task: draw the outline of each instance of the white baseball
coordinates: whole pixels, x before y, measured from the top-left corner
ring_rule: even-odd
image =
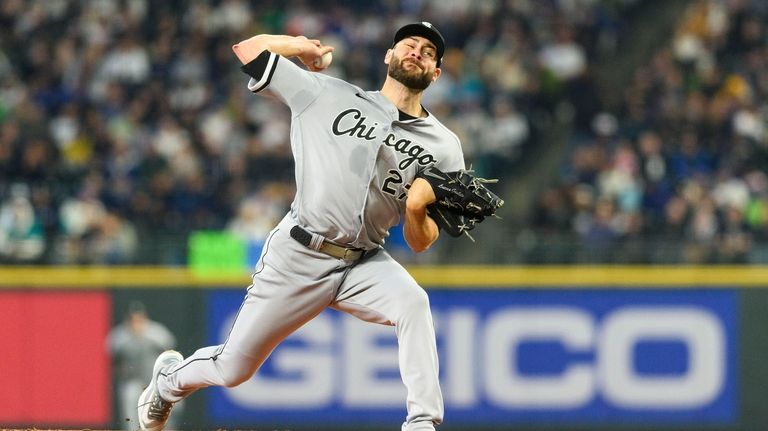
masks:
[[[320,57],[315,60],[313,64],[314,67],[320,69],[324,69],[328,67],[331,63],[332,61],[332,54],[331,52],[327,52]]]

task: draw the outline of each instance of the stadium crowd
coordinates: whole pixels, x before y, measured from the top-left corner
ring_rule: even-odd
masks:
[[[0,261],[20,263],[183,263],[186,234],[196,229],[229,229],[247,238],[260,238],[289,205],[293,191],[293,175],[288,136],[287,112],[281,105],[250,95],[229,47],[235,42],[261,32],[309,35],[336,46],[335,60],[328,72],[370,89],[379,88],[385,72],[382,57],[397,26],[418,18],[433,21],[449,42],[441,79],[430,90],[424,104],[463,139],[467,159],[479,173],[495,176],[505,173],[537,136],[532,118],[552,108],[560,98],[573,97],[595,51],[610,49],[618,34],[620,9],[633,1],[622,1],[614,8],[591,0],[553,1],[467,1],[410,0],[370,2],[210,0],[206,1],[90,0],[10,0],[0,3]],[[155,248],[171,242],[173,252],[157,252]]]
[[[204,1],[93,0],[5,1],[0,4],[0,263],[184,263],[187,234],[199,229],[227,229],[251,241],[261,239],[289,205],[294,190],[287,113],[283,106],[249,94],[230,49],[232,43],[261,32],[309,35],[337,47],[329,73],[369,89],[379,88],[384,72],[382,57],[395,27],[418,18],[433,21],[448,41],[441,79],[426,93],[425,105],[462,138],[468,163],[482,175],[515,181],[515,168],[529,147],[542,144],[540,119],[570,105],[573,132],[558,180],[541,194],[529,223],[539,246],[528,248],[528,262],[742,263],[768,261],[768,138],[765,131],[768,114],[768,5],[758,0],[693,0],[671,37],[628,81],[619,110],[603,110],[591,72],[597,57],[616,49],[623,34],[622,20],[632,12],[634,1],[559,0],[533,1],[406,0],[373,2],[208,0]]]
[[[678,24],[671,39],[634,73],[618,112],[596,115],[590,134],[575,133],[564,161],[561,180],[543,192],[536,209],[536,225],[540,241],[560,242],[562,246],[536,250],[533,260],[675,263],[768,263],[768,136],[766,128],[768,117],[768,4],[756,0],[706,0],[692,2]]]

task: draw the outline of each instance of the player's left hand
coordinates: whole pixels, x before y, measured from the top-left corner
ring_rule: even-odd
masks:
[[[470,171],[462,170],[451,172],[443,172],[434,167],[429,167],[418,174],[414,184],[418,181],[422,180],[429,183],[430,189],[435,195],[435,200],[427,206],[428,214],[443,229],[453,236],[458,236],[471,230],[489,216],[494,216],[499,208],[503,205],[504,201],[486,187],[485,183],[491,183],[497,181],[475,177]]]

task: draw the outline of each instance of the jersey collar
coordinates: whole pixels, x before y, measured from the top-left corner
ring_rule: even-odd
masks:
[[[365,99],[377,105],[386,111],[389,115],[393,122],[397,122],[403,124],[420,124],[426,122],[431,122],[433,116],[422,104],[422,108],[427,112],[427,117],[421,117],[405,120],[400,120],[399,109],[388,99],[382,95],[380,91],[364,91],[360,90],[355,94],[359,97]]]

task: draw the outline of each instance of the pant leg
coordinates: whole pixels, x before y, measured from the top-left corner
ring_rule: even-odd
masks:
[[[147,382],[138,380],[128,380],[120,383],[118,387],[120,403],[120,414],[119,421],[125,430],[130,430],[139,428],[138,415],[136,407],[139,398]]]
[[[250,379],[279,343],[326,308],[332,301],[343,274],[338,260],[309,249],[299,244],[289,236],[290,220],[285,219],[272,233],[269,237],[253,278],[253,283],[248,290],[226,342],[220,345],[201,348],[167,373],[165,377],[158,380],[159,392],[164,399],[174,402],[179,401],[198,389],[210,386],[236,386]]]
[[[398,356],[401,376],[407,390],[407,416],[403,431],[434,430],[434,425],[443,422],[443,401],[438,379],[439,371],[435,332],[427,294],[416,282],[408,272],[387,253],[383,251],[350,269],[336,297],[333,307],[367,321],[376,323],[394,325],[398,340]]]

